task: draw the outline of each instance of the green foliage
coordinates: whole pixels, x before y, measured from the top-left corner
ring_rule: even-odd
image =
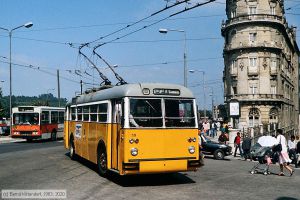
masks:
[[[47,106],[58,107],[59,105],[59,100],[50,93],[51,94],[42,94],[37,97],[35,96],[31,97],[27,96],[12,96],[12,107],[23,106]],[[0,94],[0,118],[4,117],[8,118],[9,116],[9,96],[6,96],[2,97],[2,91]],[[63,107],[65,106],[67,102],[67,98],[60,98],[60,106]]]

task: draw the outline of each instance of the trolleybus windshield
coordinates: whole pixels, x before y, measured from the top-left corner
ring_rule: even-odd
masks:
[[[28,124],[35,124],[33,125],[39,124],[39,114],[37,113],[14,113],[13,116],[13,124],[17,125]]]
[[[130,127],[181,127],[196,127],[194,108],[194,104],[193,100],[166,99],[142,99],[130,98],[130,108],[129,121]]]

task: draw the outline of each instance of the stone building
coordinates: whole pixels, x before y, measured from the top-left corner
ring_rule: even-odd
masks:
[[[247,128],[252,127],[256,127],[259,133],[269,132],[282,127],[287,134],[298,134],[299,114],[299,49],[296,42],[296,27],[289,26],[284,15],[284,0],[226,0],[226,14],[228,19],[222,23],[221,33],[225,40],[223,53],[224,61],[224,71],[223,75],[225,103],[227,104],[233,100],[237,100],[240,105],[240,115],[238,119],[239,125]]]

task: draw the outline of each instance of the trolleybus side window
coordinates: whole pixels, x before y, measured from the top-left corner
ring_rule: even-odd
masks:
[[[97,120],[97,107],[99,106],[95,105],[91,105],[90,108],[90,121],[96,122]]]
[[[178,100],[166,99],[165,102],[165,111],[166,127],[195,127],[195,117],[193,107],[193,101],[191,100]]]
[[[77,119],[78,121],[82,121],[83,117],[82,119],[82,107],[77,107]]]
[[[71,120],[76,120],[76,108],[74,107],[72,107],[70,111],[71,111]]]
[[[103,104],[99,104],[98,107],[98,121],[101,122],[107,122],[107,116],[108,108],[108,104],[106,103],[101,103]]]
[[[58,111],[51,111],[51,124],[56,123],[58,123]]]
[[[49,124],[49,111],[42,111],[41,118],[41,124]]]
[[[130,112],[129,116],[130,126],[133,127],[144,127],[162,127],[163,125],[162,110],[161,99],[130,99]]]
[[[83,121],[89,121],[89,106],[83,106]]]
[[[64,115],[65,113],[60,111],[59,114],[58,119],[58,123],[64,123]]]

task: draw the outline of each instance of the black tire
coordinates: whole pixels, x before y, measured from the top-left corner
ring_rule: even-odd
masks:
[[[52,131],[51,136],[51,141],[56,141],[57,140],[56,135],[57,135],[55,131]]]
[[[73,137],[71,137],[69,147],[70,158],[73,160],[77,159],[76,158],[76,155],[74,141]]]
[[[221,150],[219,149],[214,152],[214,156],[216,160],[223,160],[225,156],[224,152]]]
[[[31,143],[32,141],[32,139],[30,138],[25,140],[28,142],[26,143]]]
[[[103,147],[98,150],[97,159],[98,172],[100,176],[105,177],[107,174],[107,156],[106,151],[104,147]]]

